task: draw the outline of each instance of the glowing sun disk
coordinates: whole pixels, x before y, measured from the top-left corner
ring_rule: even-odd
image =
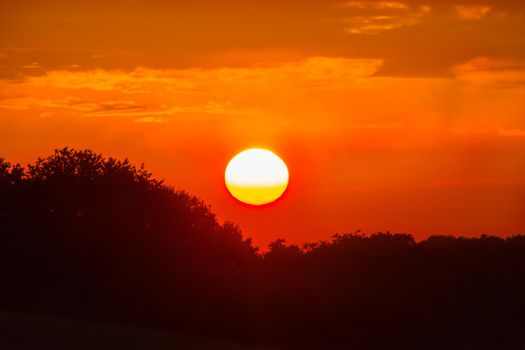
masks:
[[[254,205],[260,205],[272,202],[279,198],[284,192],[288,186],[289,174],[286,164],[276,155],[272,152],[264,149],[256,148],[252,148],[244,151],[235,156],[229,163],[225,172],[225,179],[226,185],[230,193],[241,202]]]

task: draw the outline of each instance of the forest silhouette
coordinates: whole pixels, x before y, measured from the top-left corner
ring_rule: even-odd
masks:
[[[25,168],[0,159],[0,309],[5,311],[64,316],[97,321],[142,325],[289,348],[414,349],[525,349],[525,235],[517,235],[506,238],[487,236],[473,238],[437,236],[418,242],[409,234],[376,233],[368,236],[357,232],[335,235],[332,240],[288,246],[285,240],[276,239],[263,254],[242,233],[236,223],[221,223],[202,200],[183,191],[177,190],[154,178],[143,166],[137,168],[129,162],[104,157],[91,151],[63,148]]]

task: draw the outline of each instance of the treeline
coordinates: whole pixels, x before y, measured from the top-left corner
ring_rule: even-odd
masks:
[[[232,222],[219,223],[207,205],[197,198],[154,179],[144,168],[93,153],[64,148],[24,169],[0,159],[0,308],[5,310],[69,316],[103,321],[139,324],[182,330],[198,334],[239,339],[293,348],[416,349],[523,349],[525,343],[525,236],[464,238],[437,235],[419,243],[409,234],[378,233],[370,236],[354,233],[336,235],[329,241],[295,246],[276,239],[262,255]]]

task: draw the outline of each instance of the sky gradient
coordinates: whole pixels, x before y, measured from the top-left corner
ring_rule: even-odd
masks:
[[[520,0],[468,1],[464,0],[394,1],[211,1],[40,1],[0,2],[0,157],[25,164],[64,146],[87,149],[144,164],[155,176],[204,199],[221,218],[239,223],[244,232],[262,246],[280,236],[292,242],[326,239],[336,232],[388,230],[413,233],[418,239],[433,234],[475,235],[525,233],[525,3]],[[226,165],[233,155],[249,147],[265,147],[275,152],[288,164],[291,184],[283,199],[266,208],[248,208],[229,197],[223,179]]]

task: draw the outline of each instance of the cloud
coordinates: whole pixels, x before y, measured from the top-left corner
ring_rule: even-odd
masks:
[[[423,125],[439,125],[444,122],[454,124],[442,126],[445,131],[454,128],[486,128],[494,139],[498,130],[509,126],[521,128],[519,121],[520,105],[520,89],[500,91],[495,89],[469,85],[470,74],[480,71],[490,74],[499,74],[510,69],[520,69],[520,62],[482,58],[470,61],[455,75],[445,79],[415,79],[378,77],[373,74],[383,65],[380,60],[313,57],[308,59],[285,63],[275,66],[247,68],[191,69],[162,70],[142,68],[129,72],[120,70],[68,71],[54,71],[40,77],[29,77],[22,82],[0,82],[0,111],[1,115],[64,118],[82,118],[83,122],[96,123],[133,122],[177,125],[187,123],[221,123],[221,128],[245,130],[250,126],[257,134],[259,125],[274,125],[265,128],[304,134],[324,134],[329,132],[343,138],[350,133],[363,138],[374,137],[373,144],[380,145],[397,142],[401,145],[427,136],[417,134],[410,140],[394,140],[394,135],[409,133]],[[492,121],[502,105],[508,105],[506,115]],[[487,125],[479,124],[476,120],[488,120]],[[458,104],[449,115],[448,107]]]
[[[31,76],[19,82],[0,81],[0,114],[18,117],[66,119],[68,123],[78,119],[88,123],[130,123],[179,125],[183,128],[198,123],[215,127],[244,135],[249,125],[256,138],[290,129],[292,133],[323,133],[332,128],[334,121],[338,119],[339,108],[346,108],[347,102],[324,103],[327,94],[349,91],[364,83],[382,64],[382,60],[312,57],[273,66],[246,68],[190,69],[174,69],[166,70],[139,68],[132,71],[114,70],[71,71],[67,70],[52,71],[42,76]],[[398,125],[367,120],[353,114],[354,129],[392,129]],[[313,117],[321,110],[325,117],[318,119]],[[358,114],[356,103],[352,102],[354,114]],[[345,92],[345,99],[354,95]]]
[[[50,86],[59,88],[74,89],[87,89],[101,91],[110,91],[117,90],[130,93],[139,92],[148,92],[138,86],[144,87],[149,82],[153,80],[157,82],[162,79],[157,75],[144,74],[145,70],[137,69],[131,72],[121,71],[111,71],[98,69],[88,71],[72,72],[68,70],[61,70],[51,71],[42,76],[28,77],[27,80],[30,84],[40,86]]]
[[[41,67],[38,62],[33,62],[30,64],[21,66],[21,68],[28,69],[34,69],[41,68]]]
[[[490,0],[478,2],[474,0],[414,0],[388,1],[348,0],[259,2],[256,10],[246,3],[236,1],[227,5],[230,10],[226,11],[224,6],[210,0],[199,1],[199,6],[187,5],[183,16],[176,2],[154,2],[136,1],[131,9],[121,1],[109,0],[94,7],[75,0],[71,6],[60,5],[60,1],[51,3],[36,2],[24,9],[13,3],[6,5],[3,26],[5,34],[0,45],[0,79],[19,80],[26,76],[40,76],[63,70],[93,72],[97,70],[133,72],[139,67],[155,70],[241,68],[265,67],[287,63],[313,56],[352,59],[367,57],[384,61],[385,69],[381,70],[381,75],[398,76],[443,76],[450,73],[450,68],[474,57],[497,55],[507,59],[525,59],[524,43],[525,33],[524,18],[525,2],[516,0]],[[123,88],[129,91],[142,92],[131,82],[122,82]]]
[[[149,109],[149,107],[132,100],[109,100],[105,101],[87,100],[83,98],[70,96],[63,98],[48,98],[26,97],[17,97],[11,98],[5,97],[0,99],[0,109],[17,110],[25,110],[46,111],[39,114],[45,116],[49,116],[56,115],[60,112],[72,112],[86,116],[99,115],[108,115],[115,116],[133,112],[140,113]]]
[[[178,105],[155,104],[147,105],[131,100],[87,101],[79,98],[69,97],[62,99],[57,99],[26,97],[20,98],[6,98],[0,99],[0,109],[24,111],[37,111],[42,116],[47,117],[70,114],[86,117],[119,117],[138,118],[134,121],[145,123],[151,123],[168,122],[167,116],[171,116],[182,113],[203,114],[212,114],[243,115],[247,116],[260,114],[257,110],[253,109],[236,108],[231,101],[219,102],[211,100],[199,105],[188,105],[184,106]]]
[[[507,88],[512,88],[518,86],[525,86],[525,60],[513,60],[488,57],[478,57],[456,66],[452,69],[457,79],[471,84]]]
[[[473,59],[472,59],[465,63],[457,66],[457,70],[462,72],[481,71],[497,71],[520,70],[525,70],[525,61],[515,60],[511,60],[498,58],[488,57],[478,57]]]
[[[345,7],[354,11],[344,21],[345,29],[347,33],[354,34],[376,35],[386,31],[402,27],[412,26],[418,23],[427,15],[431,13],[431,7],[427,5],[416,6],[414,9],[406,3],[400,2],[366,1],[352,1],[344,4]]]
[[[39,98],[31,97],[21,97],[19,98],[6,98],[0,99],[0,109],[21,110],[33,110],[56,109],[65,109],[78,112],[91,112],[96,110],[100,107],[95,103],[90,103],[74,97],[68,97],[60,99]]]
[[[99,104],[98,110],[103,111],[122,111],[137,110],[145,107],[143,105],[139,104],[135,101],[125,100],[114,100],[112,101],[106,101]]]
[[[479,20],[492,11],[491,6],[485,5],[456,5],[455,9],[460,18],[466,20]]]
[[[128,94],[136,94],[147,93],[160,89],[171,93],[184,92],[197,92],[207,88],[211,83],[228,84],[234,81],[241,82],[252,82],[256,80],[267,80],[268,78],[294,80],[300,83],[333,80],[351,80],[372,75],[382,64],[382,60],[372,59],[356,59],[321,57],[313,57],[306,59],[268,67],[203,69],[179,69],[163,70],[139,68],[129,72],[120,70],[104,70],[80,71],[74,72],[67,70],[52,71],[43,76],[29,77],[25,80],[28,84],[66,89],[86,89],[98,91],[112,91],[116,90]]]
[[[340,5],[341,7],[354,8],[363,10],[366,9],[382,10],[389,9],[396,9],[409,10],[409,5],[404,2],[380,1],[350,1]]]
[[[158,70],[188,69],[251,68],[292,62],[312,56],[353,59],[358,58],[380,59],[386,63],[380,74],[392,76],[445,76],[454,65],[479,56],[497,55],[507,59],[525,59],[525,27],[524,20],[525,2],[518,0],[388,0],[264,1],[258,2],[256,7],[240,1],[229,2],[227,12],[223,3],[209,0],[183,5],[179,2],[157,1],[135,1],[131,8],[124,0],[111,0],[91,6],[77,0],[71,0],[66,6],[63,1],[30,1],[24,6],[15,2],[6,3],[1,21],[4,35],[0,44],[0,79],[20,80],[27,76],[41,76],[53,71],[134,71],[139,67]],[[122,86],[130,91],[134,89],[133,85],[122,81]]]

